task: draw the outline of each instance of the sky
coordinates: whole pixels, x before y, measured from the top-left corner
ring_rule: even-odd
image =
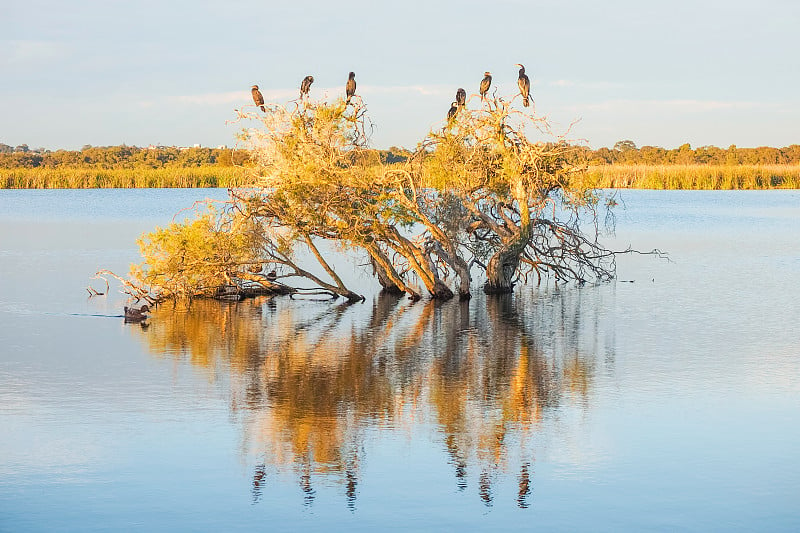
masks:
[[[313,74],[312,98],[341,97],[348,72],[353,70],[374,127],[372,145],[415,147],[430,129],[442,125],[458,86],[476,93],[484,71],[491,71],[498,96],[516,94],[517,62],[527,66],[536,113],[548,118],[556,132],[597,149],[627,138],[642,146],[778,146],[800,143],[800,3],[794,0],[728,1],[531,0],[281,1],[113,1],[0,0],[0,143],[52,149],[115,145],[233,146],[242,123],[233,123],[236,108],[252,104],[250,86],[258,83],[267,101],[285,103],[296,97],[303,76]]]

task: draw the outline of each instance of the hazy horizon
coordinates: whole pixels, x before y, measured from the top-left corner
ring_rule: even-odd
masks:
[[[548,117],[560,134],[577,120],[567,137],[596,149],[628,138],[640,146],[676,147],[686,143],[696,146],[784,147],[800,142],[795,129],[800,116],[796,90],[800,74],[791,58],[800,43],[795,27],[800,18],[800,5],[784,0],[760,3],[707,1],[646,4],[631,1],[551,3],[504,0],[497,3],[412,1],[399,6],[356,1],[344,5],[317,1],[276,5],[244,1],[225,4],[141,1],[132,9],[128,4],[87,1],[77,5],[38,0],[8,5],[0,22],[0,61],[4,74],[0,82],[1,143],[54,150],[113,145],[233,146],[241,125],[225,123],[235,119],[235,109],[251,103],[249,87],[258,83],[267,100],[283,103],[296,97],[301,78],[313,73],[312,98],[341,96],[349,70],[355,71],[359,94],[364,98],[375,126],[373,147],[414,147],[431,128],[441,124],[459,86],[474,94],[485,70],[490,70],[499,95],[516,94],[517,63],[526,64],[537,113]]]

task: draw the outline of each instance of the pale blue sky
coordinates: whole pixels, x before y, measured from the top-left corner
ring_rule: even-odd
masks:
[[[414,147],[430,128],[443,120],[458,86],[475,93],[485,70],[490,70],[501,95],[516,91],[517,62],[526,64],[538,113],[548,116],[558,130],[579,118],[569,137],[587,140],[591,147],[610,146],[620,139],[670,148],[686,142],[697,145],[782,146],[800,142],[800,2],[789,0],[737,1],[522,1],[315,1],[108,1],[0,0],[0,143],[75,149],[85,144],[100,145],[232,145],[239,126],[225,125],[239,106],[251,104],[249,86],[258,83],[267,99],[284,102],[294,97],[305,74],[315,75],[312,97],[340,95],[350,70],[356,71],[359,88],[376,126],[373,145]]]

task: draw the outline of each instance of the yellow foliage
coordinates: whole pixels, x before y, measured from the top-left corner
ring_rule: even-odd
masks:
[[[259,230],[252,219],[239,216],[220,228],[218,214],[212,209],[194,220],[171,224],[165,228],[156,228],[153,232],[143,235],[137,242],[144,260],[141,265],[132,265],[130,275],[136,283],[148,287],[151,293],[164,297],[190,297],[209,294],[221,285],[232,284],[231,276],[244,270],[247,266],[259,263]]]

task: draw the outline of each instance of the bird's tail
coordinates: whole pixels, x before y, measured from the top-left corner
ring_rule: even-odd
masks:
[[[260,107],[262,111],[262,112],[266,112],[266,109],[264,105],[261,105]]]
[[[524,98],[523,96],[523,106],[525,107],[529,107],[529,99],[526,95]]]

